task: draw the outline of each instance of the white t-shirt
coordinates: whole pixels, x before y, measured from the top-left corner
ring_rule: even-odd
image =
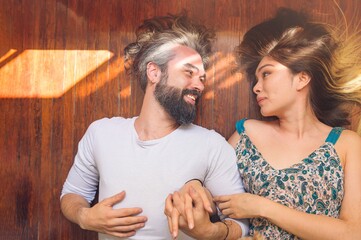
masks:
[[[99,185],[99,201],[114,195],[124,190],[126,194],[125,199],[113,207],[122,208],[139,207],[143,209],[142,215],[147,216],[148,220],[143,228],[137,231],[136,235],[127,239],[171,239],[164,210],[165,200],[168,194],[180,189],[189,180],[195,178],[202,180],[205,186],[209,189],[213,196],[245,192],[237,168],[235,151],[220,134],[193,124],[181,126],[173,132],[162,138],[148,141],[140,141],[134,126],[135,117],[127,119],[119,117],[115,117],[110,119],[106,118],[93,122],[79,143],[77,154],[62,191],[62,196],[68,193],[75,193],[83,196],[89,202],[93,201],[96,191]],[[244,234],[248,232],[248,225],[246,220],[238,221],[241,226]],[[120,239],[99,233],[99,239]],[[191,239],[182,232],[178,239]]]

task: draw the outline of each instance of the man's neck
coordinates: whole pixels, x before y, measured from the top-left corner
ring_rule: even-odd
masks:
[[[139,139],[144,141],[148,140],[152,140],[161,138],[169,134],[178,128],[180,126],[174,121],[168,121],[165,119],[161,120],[158,118],[153,118],[145,117],[144,115],[140,114],[138,118],[136,120],[134,124],[135,129],[138,135]]]
[[[142,108],[138,118],[136,119],[135,124],[135,129],[138,135],[139,139],[144,141],[147,140],[159,139],[169,134],[178,128],[179,124],[171,117],[169,115],[159,104],[155,99],[145,99],[150,96],[145,96]]]

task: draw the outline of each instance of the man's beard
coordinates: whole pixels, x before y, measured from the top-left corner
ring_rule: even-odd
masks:
[[[201,95],[198,91],[186,89],[182,90],[178,88],[166,85],[166,79],[161,79],[161,81],[156,85],[154,95],[155,93],[155,97],[161,105],[171,117],[173,117],[176,122],[181,125],[186,124],[192,123],[196,116],[196,106]],[[196,96],[196,101],[194,105],[187,103],[184,99],[184,95],[190,94]]]

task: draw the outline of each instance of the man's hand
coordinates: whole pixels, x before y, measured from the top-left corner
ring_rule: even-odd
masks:
[[[136,216],[142,212],[142,208],[127,208],[113,209],[113,206],[117,203],[121,202],[125,197],[125,193],[124,191],[111,197],[107,198],[90,208],[80,208],[78,221],[79,225],[84,229],[90,230],[107,234],[119,237],[129,237],[135,235],[136,231],[144,226],[147,219],[145,216]]]

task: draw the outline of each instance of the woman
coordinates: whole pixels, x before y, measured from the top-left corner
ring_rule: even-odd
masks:
[[[238,57],[242,71],[253,84],[253,90],[263,118],[273,117],[269,120],[247,120],[243,119],[236,124],[237,130],[228,141],[236,148],[239,169],[243,182],[248,193],[213,197],[223,214],[233,218],[250,218],[250,235],[258,232],[266,239],[361,239],[361,139],[358,134],[342,127],[348,124],[348,110],[344,107],[349,103],[361,106],[361,78],[356,78],[360,71],[360,46],[357,39],[361,37],[356,35],[347,39],[337,39],[347,35],[337,35],[325,25],[309,22],[304,18],[299,18],[299,22],[278,34],[277,30],[272,33],[272,24],[268,24],[266,37],[262,37],[263,24],[255,27],[247,33],[237,50]],[[281,26],[273,25],[279,30]]]

